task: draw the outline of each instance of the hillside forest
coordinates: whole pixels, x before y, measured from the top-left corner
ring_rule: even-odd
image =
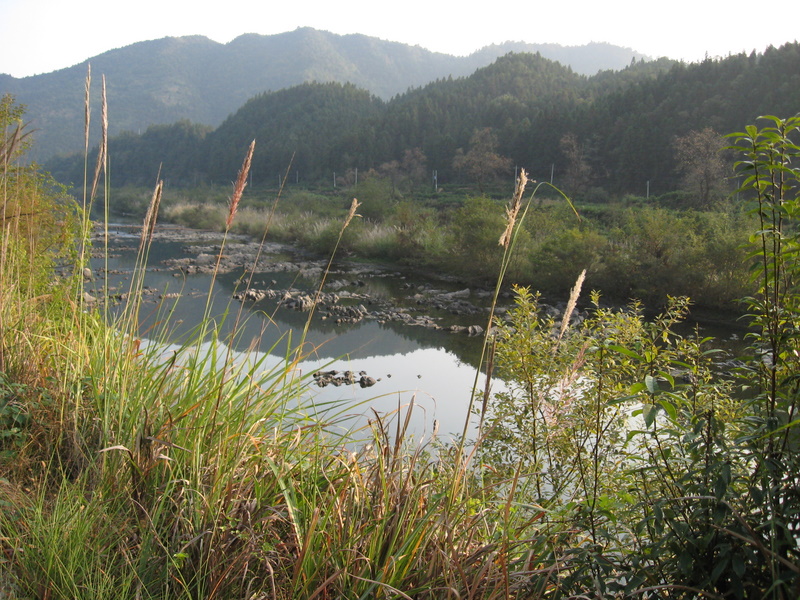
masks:
[[[563,298],[582,267],[587,269],[586,286],[619,303],[636,297],[651,306],[665,305],[668,295],[689,294],[696,306],[738,312],[738,299],[751,292],[742,241],[753,223],[744,211],[724,133],[738,130],[763,114],[792,115],[799,110],[800,45],[795,44],[688,65],[667,60],[635,61],[624,69],[585,76],[537,54],[510,53],[467,77],[441,79],[385,101],[349,83],[308,83],[253,97],[215,129],[186,121],[110,137],[111,213],[142,216],[157,175],[165,180],[163,218],[194,227],[222,229],[226,219],[223,197],[238,168],[237,161],[252,140],[256,139],[248,190],[241,203],[248,216],[233,227],[239,232],[261,237],[269,213],[270,237],[327,254],[336,240],[337,217],[355,195],[361,203],[360,219],[341,241],[342,251],[366,259],[421,268],[486,282],[495,279],[500,258],[495,231],[502,216],[496,209],[512,190],[515,175],[523,168],[537,185],[510,271],[514,281]],[[57,180],[70,185],[83,179],[84,158],[78,155],[56,157],[45,164]],[[270,212],[278,195],[277,214]]]
[[[310,83],[255,95],[215,129],[184,121],[152,127],[141,133],[129,132],[111,139],[115,184],[151,184],[160,166],[168,184],[229,183],[238,166],[236,158],[254,137],[260,145],[253,163],[253,184],[270,184],[291,165],[293,181],[328,182],[358,168],[361,174],[373,169],[389,171],[411,151],[421,159],[404,173],[416,186],[429,188],[434,170],[441,186],[459,182],[478,183],[482,175],[454,158],[494,142],[493,151],[508,159],[504,169],[496,169],[496,175],[512,176],[514,167],[525,168],[535,180],[553,180],[572,196],[605,199],[605,194],[647,194],[661,194],[680,189],[679,162],[674,149],[674,139],[707,128],[721,133],[734,130],[764,114],[794,114],[797,109],[797,91],[800,87],[800,45],[795,44],[688,65],[664,59],[649,62],[635,61],[625,69],[586,76],[536,54],[508,54],[467,77],[441,79],[385,101],[354,85],[334,83]],[[81,181],[83,159],[63,158],[46,163],[50,171],[66,183]],[[488,139],[475,139],[485,129],[492,131]]]
[[[173,123],[182,119],[215,127],[255,95],[267,91],[275,91],[309,82],[349,82],[385,100],[440,78],[466,76],[510,52],[540,52],[542,56],[570,66],[575,72],[590,75],[602,70],[619,69],[645,57],[631,49],[600,43],[566,47],[555,44],[531,44],[513,41],[485,47],[467,56],[454,56],[360,34],[340,35],[303,26],[293,31],[272,35],[244,34],[224,45],[199,35],[145,41],[105,52],[71,67],[20,79],[0,73],[0,96],[9,94],[26,107],[26,114],[36,131],[36,142],[26,156],[41,162],[57,154],[82,151],[83,103],[83,84],[88,68],[106,77],[106,96],[114,115],[107,128],[112,137],[124,131],[142,132],[150,125]],[[100,86],[94,86],[92,102],[100,103]]]

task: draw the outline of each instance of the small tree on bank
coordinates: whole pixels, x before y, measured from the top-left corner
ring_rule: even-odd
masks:
[[[683,185],[696,195],[698,206],[706,209],[713,200],[720,198],[724,193],[726,176],[729,170],[729,166],[725,160],[722,151],[726,144],[724,138],[711,127],[707,127],[699,131],[693,130],[683,136],[676,138],[674,144],[677,163],[677,170],[681,174]]]
[[[484,183],[510,171],[512,166],[512,160],[502,156],[497,152],[498,140],[492,129],[487,127],[475,130],[470,140],[470,147],[466,154],[461,147],[456,152],[453,161],[453,167],[456,171],[464,173],[470,178],[475,180],[482,194],[484,190]]]

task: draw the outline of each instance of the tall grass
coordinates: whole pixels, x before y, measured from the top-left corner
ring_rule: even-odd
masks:
[[[104,197],[103,254],[107,256],[109,180],[104,151],[85,187],[71,278],[57,281],[67,292],[42,298],[16,284],[24,261],[43,249],[34,245],[27,254],[14,245],[25,237],[4,220],[0,349],[7,380],[2,384],[2,459],[0,533],[9,592],[18,597],[216,598],[507,597],[510,557],[521,554],[499,538],[526,525],[506,512],[501,520],[494,516],[495,507],[510,506],[502,487],[480,490],[457,454],[436,439],[416,440],[407,431],[413,406],[371,420],[369,445],[355,446],[354,438],[331,433],[342,416],[342,406],[306,402],[309,382],[296,367],[310,350],[301,339],[271,350],[286,357],[276,368],[266,364],[270,352],[231,354],[236,335],[221,341],[211,315],[211,290],[205,317],[194,335],[179,345],[168,344],[166,329],[149,331],[150,341],[140,340],[138,325],[142,286],[164,184],[157,182],[141,234],[139,251],[125,309],[113,320],[105,297],[99,310],[86,304],[82,289],[83,270],[88,266],[91,206],[101,191]],[[223,230],[232,231],[253,150],[251,146],[228,206]],[[339,248],[359,206],[355,199],[333,238],[333,253]],[[3,178],[3,207],[21,205],[6,173]],[[103,101],[102,138],[106,140],[107,108]],[[19,410],[19,421],[9,421],[12,410]],[[27,365],[28,377],[12,366]]]

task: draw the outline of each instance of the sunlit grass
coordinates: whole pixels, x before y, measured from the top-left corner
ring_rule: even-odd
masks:
[[[90,222],[81,216],[71,277],[53,280],[51,265],[37,275],[50,291],[42,296],[36,286],[21,286],[18,278],[30,256],[13,244],[17,231],[5,227],[0,275],[0,344],[3,360],[2,450],[0,483],[2,562],[10,597],[85,598],[185,598],[494,597],[508,589],[506,558],[498,564],[498,553],[508,553],[508,545],[498,544],[499,527],[516,527],[509,521],[497,522],[490,507],[504,503],[498,489],[478,489],[468,459],[436,438],[416,439],[408,430],[414,403],[389,415],[375,414],[367,429],[353,430],[351,405],[313,401],[308,377],[297,366],[314,350],[301,339],[282,338],[268,351],[232,352],[244,323],[242,315],[227,314],[236,321],[232,333],[220,340],[218,320],[207,317],[178,345],[170,341],[168,319],[175,306],[162,306],[163,325],[150,330],[147,341],[139,338],[139,316],[147,262],[163,189],[157,184],[140,237],[139,253],[123,310],[111,314],[105,296],[88,305],[83,294],[83,272],[88,265]],[[336,253],[346,246],[347,229],[356,225],[358,202],[339,218],[315,219],[310,228],[304,215],[240,207],[242,184],[227,205],[168,206],[169,219],[201,218],[191,224],[252,235],[300,236]],[[103,152],[86,190],[85,215],[96,201],[109,206]],[[358,222],[364,244],[374,247],[391,244],[396,226]],[[4,206],[15,206],[16,191],[5,186]],[[107,256],[106,221],[99,250]],[[275,364],[269,353],[284,356]]]

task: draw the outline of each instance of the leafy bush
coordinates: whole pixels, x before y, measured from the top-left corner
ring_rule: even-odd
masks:
[[[462,207],[456,210],[452,218],[451,229],[452,239],[448,264],[456,271],[476,278],[495,279],[500,271],[500,262],[504,252],[499,243],[499,234],[504,228],[504,219],[497,202],[485,197],[467,199]],[[509,277],[516,280],[530,276],[530,269],[526,252],[529,241],[529,235],[525,229],[520,229],[516,245],[516,251],[510,259],[508,270]]]
[[[677,333],[689,305],[686,300],[670,299],[665,313],[647,322],[637,304],[622,312],[601,308],[597,295],[584,319],[544,312],[536,296],[522,288],[506,323],[498,323],[496,364],[509,386],[484,407],[483,456],[501,483],[511,477],[527,483],[517,487],[517,502],[540,505],[546,512],[535,533],[553,540],[553,561],[560,566],[558,580],[543,572],[534,577],[553,587],[555,597],[572,597],[590,590],[598,597],[715,598],[795,598],[800,580],[800,479],[800,421],[797,404],[800,340],[797,326],[800,310],[797,217],[800,213],[800,171],[792,167],[799,156],[800,116],[785,120],[770,117],[766,128],[751,127],[733,136],[743,159],[736,165],[745,177],[742,192],[752,203],[751,216],[759,222],[750,242],[756,294],[747,299],[752,327],[750,354],[735,378],[721,368],[713,340]],[[658,210],[630,216],[640,233],[641,261],[666,278],[665,267],[697,264],[691,235],[698,231],[715,242],[708,245],[730,262],[743,259],[715,219],[704,216],[674,218]]]

